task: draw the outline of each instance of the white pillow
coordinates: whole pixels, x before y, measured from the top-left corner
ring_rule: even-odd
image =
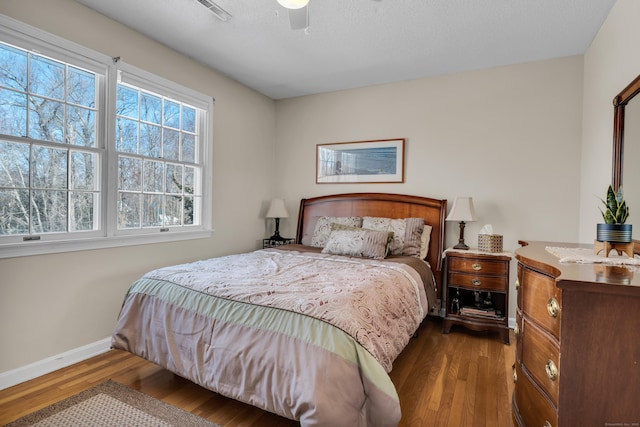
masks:
[[[358,228],[354,229],[336,229],[331,232],[328,240],[321,253],[351,256],[364,257],[378,259],[383,259],[386,254],[386,249],[389,238],[389,233],[385,231],[376,231]]]
[[[334,223],[354,227],[361,227],[362,223],[362,217],[337,217],[323,216],[318,218],[311,241],[310,246],[324,248],[332,231],[331,225]]]
[[[432,226],[428,225],[425,224],[423,230],[421,238],[421,241],[420,258],[425,260],[428,254],[430,241],[430,234],[432,230]]]

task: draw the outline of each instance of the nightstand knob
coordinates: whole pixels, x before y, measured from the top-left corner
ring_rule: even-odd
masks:
[[[550,380],[554,381],[556,380],[558,375],[558,371],[556,366],[554,362],[551,360],[547,360],[546,364],[545,365],[545,370],[547,375]]]
[[[555,318],[558,315],[560,308],[558,301],[554,298],[550,298],[548,301],[547,308],[548,313],[550,316]]]
[[[478,263],[474,263],[473,265],[472,263],[472,268],[473,270],[478,271],[482,270],[482,265]]]
[[[472,279],[471,283],[475,286],[480,286],[482,284],[481,280],[477,279]]]

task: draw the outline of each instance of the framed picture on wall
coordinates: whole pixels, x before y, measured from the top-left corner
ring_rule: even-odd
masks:
[[[316,183],[404,183],[404,150],[405,138],[393,139],[317,144],[316,155]]]

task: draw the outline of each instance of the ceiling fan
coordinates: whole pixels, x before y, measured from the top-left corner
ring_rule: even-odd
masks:
[[[280,5],[288,9],[288,12],[290,24],[292,30],[304,29],[308,28],[309,24],[309,13],[308,6],[309,0],[276,0]]]

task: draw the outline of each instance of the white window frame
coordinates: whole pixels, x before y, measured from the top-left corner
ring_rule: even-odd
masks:
[[[97,231],[76,233],[42,233],[39,240],[22,240],[23,234],[17,239],[12,236],[0,240],[0,259],[5,258],[156,243],[205,238],[211,237],[213,231],[211,227],[212,185],[211,161],[213,98],[97,52],[70,41],[43,31],[0,14],[0,40],[27,50],[94,71],[102,81],[98,95],[96,119],[101,125],[96,130],[97,143],[96,148],[101,152],[102,162],[99,179],[102,198]],[[199,225],[165,228],[118,230],[116,222],[117,180],[117,156],[115,140],[115,112],[116,89],[119,78],[124,82],[188,104],[205,112],[199,121],[200,151],[202,198],[201,220]]]

